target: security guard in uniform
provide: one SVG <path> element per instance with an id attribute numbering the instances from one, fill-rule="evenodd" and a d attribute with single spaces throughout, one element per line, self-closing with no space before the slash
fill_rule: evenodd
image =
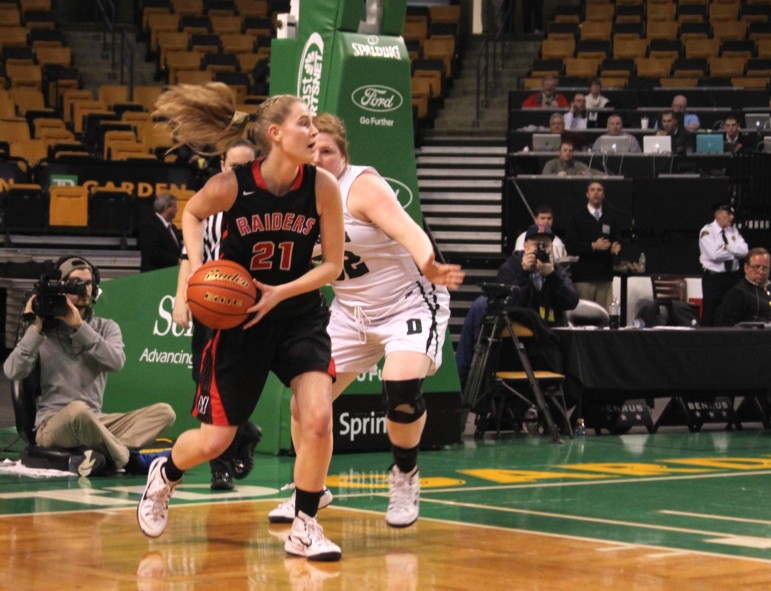
<path id="1" fill-rule="evenodd" d="M 701 326 L 715 326 L 718 315 L 718 309 L 726 293 L 741 279 L 740 260 L 747 256 L 749 246 L 734 225 L 734 209 L 729 199 L 714 205 L 714 220 L 701 229 L 699 237 L 700 260 L 704 273 L 702 279 L 702 292 L 703 304 Z"/>

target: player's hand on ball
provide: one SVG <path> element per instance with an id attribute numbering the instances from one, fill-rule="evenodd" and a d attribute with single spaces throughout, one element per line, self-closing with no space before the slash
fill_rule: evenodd
<path id="1" fill-rule="evenodd" d="M 245 330 L 259 322 L 265 315 L 284 299 L 282 286 L 277 286 L 265 284 L 253 279 L 253 281 L 258 293 L 256 303 L 246 310 L 250 314 L 254 313 L 254 316 L 247 321 L 243 326 Z"/>

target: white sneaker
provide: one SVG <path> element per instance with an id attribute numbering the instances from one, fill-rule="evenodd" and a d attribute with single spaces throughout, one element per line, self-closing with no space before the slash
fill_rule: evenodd
<path id="1" fill-rule="evenodd" d="M 305 557 L 309 560 L 324 561 L 338 561 L 341 557 L 341 549 L 324 536 L 323 529 L 316 518 L 312 518 L 301 511 L 294 519 L 289 537 L 286 542 L 284 548 L 288 554 Z"/>
<path id="2" fill-rule="evenodd" d="M 397 528 L 407 527 L 411 525 L 418 519 L 419 511 L 420 480 L 417 466 L 408 473 L 402 473 L 395 464 L 391 470 L 390 500 L 386 514 L 386 521 L 389 526 Z"/>
<path id="3" fill-rule="evenodd" d="M 296 509 L 295 508 L 295 493 L 293 492 L 289 499 L 281 503 L 275 508 L 269 512 L 269 523 L 293 523 L 295 518 Z M 330 505 L 333 499 L 332 493 L 325 487 L 319 501 L 319 509 L 323 509 Z M 295 489 L 294 482 L 282 488 L 282 490 Z"/>
<path id="4" fill-rule="evenodd" d="M 168 505 L 174 489 L 179 481 L 171 482 L 167 480 L 163 467 L 169 459 L 166 455 L 157 458 L 151 463 L 148 473 L 147 485 L 137 508 L 137 518 L 140 529 L 148 537 L 157 538 L 164 532 L 168 520 Z"/>

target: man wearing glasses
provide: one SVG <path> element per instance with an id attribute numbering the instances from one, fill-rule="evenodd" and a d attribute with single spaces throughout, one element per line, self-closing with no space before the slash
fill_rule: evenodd
<path id="1" fill-rule="evenodd" d="M 749 251 L 747 259 L 744 265 L 744 277 L 732 288 L 727 293 L 722 303 L 719 321 L 720 326 L 733 326 L 741 322 L 771 322 L 771 293 L 769 289 L 769 272 L 771 268 L 771 256 L 766 248 L 754 248 Z"/>

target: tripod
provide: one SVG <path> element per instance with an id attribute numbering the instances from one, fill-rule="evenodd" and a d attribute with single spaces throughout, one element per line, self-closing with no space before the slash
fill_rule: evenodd
<path id="1" fill-rule="evenodd" d="M 469 372 L 463 394 L 463 402 L 461 410 L 461 429 L 465 428 L 468 413 L 473 410 L 476 414 L 476 436 L 483 435 L 486 424 L 492 416 L 499 433 L 503 416 L 506 409 L 505 398 L 506 394 L 512 395 L 528 406 L 535 405 L 544 421 L 544 426 L 554 442 L 560 442 L 560 429 L 555 422 L 539 382 L 539 374 L 551 379 L 564 379 L 561 374 L 534 371 L 524 345 L 518 336 L 526 334 L 532 336 L 532 330 L 510 318 L 521 308 L 506 305 L 504 297 L 488 294 L 488 304 L 482 328 L 476 342 Z M 507 383 L 506 378 L 517 372 L 497 372 L 501 343 L 505 338 L 510 338 L 521 366 L 532 397 L 530 398 Z M 568 435 L 572 434 L 563 394 L 560 386 L 558 399 L 554 398 L 554 403 L 562 415 Z M 511 291 L 507 287 L 506 296 Z"/>

